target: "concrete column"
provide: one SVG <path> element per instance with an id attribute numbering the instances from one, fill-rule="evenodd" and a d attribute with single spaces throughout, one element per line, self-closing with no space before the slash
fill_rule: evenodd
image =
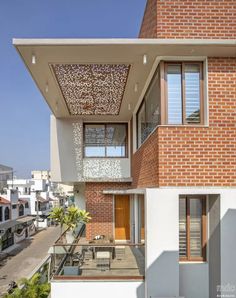
<path id="1" fill-rule="evenodd" d="M 178 237 L 179 233 L 178 229 L 179 223 L 179 202 L 177 194 L 170 193 L 166 190 L 154 189 L 146 189 L 145 209 L 146 227 L 146 294 L 147 298 L 154 297 L 168 297 L 179 296 L 179 254 L 178 256 L 179 244 Z"/>

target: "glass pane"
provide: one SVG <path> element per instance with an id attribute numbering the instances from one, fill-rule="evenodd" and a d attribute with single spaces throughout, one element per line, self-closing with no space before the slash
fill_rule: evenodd
<path id="1" fill-rule="evenodd" d="M 145 97 L 146 113 L 146 135 L 148 136 L 155 128 L 159 123 L 160 125 L 160 84 L 159 75 L 158 72 L 150 88 Z"/>
<path id="2" fill-rule="evenodd" d="M 200 198 L 192 199 L 191 197 L 190 202 L 190 253 L 191 257 L 201 257 L 202 255 L 202 203 Z"/>
<path id="3" fill-rule="evenodd" d="M 107 125 L 106 128 L 106 147 L 107 145 L 106 152 L 106 156 L 109 157 L 125 157 L 126 155 L 126 142 L 127 138 L 126 133 L 126 125 L 122 124 L 115 124 L 113 125 Z"/>
<path id="4" fill-rule="evenodd" d="M 182 257 L 186 257 L 187 255 L 187 227 L 186 208 L 186 199 L 184 198 L 180 198 L 179 203 L 179 256 Z"/>
<path id="5" fill-rule="evenodd" d="M 186 122 L 189 123 L 200 123 L 200 66 L 196 64 L 186 64 L 185 67 L 185 90 L 186 112 Z"/>
<path id="6" fill-rule="evenodd" d="M 168 124 L 182 124 L 182 94 L 181 73 L 181 65 L 168 65 L 167 68 L 167 85 L 168 107 Z"/>
<path id="7" fill-rule="evenodd" d="M 143 103 L 143 104 L 140 110 L 139 109 L 138 118 L 138 146 L 139 146 L 143 143 L 146 138 L 146 131 L 145 114 L 145 103 Z"/>
<path id="8" fill-rule="evenodd" d="M 84 141 L 84 153 L 86 157 L 105 157 L 105 126 L 103 125 L 92 124 L 90 125 L 85 125 L 85 127 L 84 134 L 85 132 Z"/>

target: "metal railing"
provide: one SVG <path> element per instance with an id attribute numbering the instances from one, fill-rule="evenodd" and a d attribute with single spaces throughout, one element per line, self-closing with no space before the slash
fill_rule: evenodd
<path id="1" fill-rule="evenodd" d="M 144 243 L 117 243 L 110 241 L 87 241 L 84 239 L 79 238 L 73 243 L 60 243 L 58 242 L 53 245 L 52 261 L 53 271 L 52 278 L 55 280 L 133 280 L 144 280 L 145 270 L 145 262 Z"/>

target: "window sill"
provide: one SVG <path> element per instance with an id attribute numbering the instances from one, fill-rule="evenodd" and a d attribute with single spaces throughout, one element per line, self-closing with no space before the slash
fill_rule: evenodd
<path id="1" fill-rule="evenodd" d="M 205 261 L 179 261 L 179 264 L 206 264 L 209 262 Z"/>

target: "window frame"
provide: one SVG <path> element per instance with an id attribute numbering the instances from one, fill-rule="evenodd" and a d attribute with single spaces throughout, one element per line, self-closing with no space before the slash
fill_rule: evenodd
<path id="1" fill-rule="evenodd" d="M 152 77 L 146 90 L 142 100 L 139 106 L 135 116 L 136 116 L 136 130 L 137 134 L 136 135 L 136 139 L 137 149 L 141 147 L 142 145 L 155 130 L 158 126 L 162 124 L 162 80 L 162 64 L 160 61 L 160 63 L 157 67 Z M 146 124 L 146 103 L 147 99 L 146 98 L 147 94 L 149 94 L 151 89 L 152 89 L 157 79 L 159 79 L 160 91 L 160 99 L 159 118 L 160 118 L 159 122 L 152 131 L 152 132 L 148 134 L 148 135 L 143 142 L 139 144 L 139 121 L 138 123 L 139 114 L 142 108 L 144 107 L 145 121 Z M 159 78 L 156 77 L 159 75 Z"/>
<path id="2" fill-rule="evenodd" d="M 164 76 L 161 76 L 162 81 L 164 78 L 164 82 L 161 85 L 161 89 L 164 85 L 164 96 L 163 100 L 165 104 L 164 114 L 165 124 L 168 125 L 175 126 L 184 125 L 191 126 L 200 125 L 204 125 L 204 87 L 203 66 L 203 62 L 201 61 L 164 61 L 162 64 L 162 68 L 164 68 L 163 73 L 164 71 Z M 186 121 L 186 106 L 185 85 L 185 68 L 187 64 L 192 64 L 199 65 L 200 73 L 200 79 L 199 77 L 200 84 L 200 88 L 199 92 L 200 96 L 200 122 L 198 123 L 190 123 Z M 181 67 L 181 91 L 182 113 L 182 123 L 180 124 L 169 124 L 168 121 L 168 92 L 167 87 L 168 89 L 167 73 L 168 65 L 180 65 Z"/>
<path id="3" fill-rule="evenodd" d="M 185 257 L 181 256 L 181 258 L 179 255 L 179 261 L 182 262 L 194 262 L 198 261 L 202 262 L 206 262 L 207 258 L 207 218 L 206 205 L 207 199 L 206 195 L 183 195 L 179 196 L 179 199 L 185 199 L 186 201 L 186 248 L 187 254 Z M 202 241 L 202 257 L 191 257 L 190 250 L 190 203 L 191 199 L 197 199 L 201 199 L 202 209 L 201 223 L 202 231 L 201 229 Z"/>
<path id="4" fill-rule="evenodd" d="M 126 122 L 84 122 L 83 125 L 83 158 L 93 158 L 100 159 L 109 158 L 114 159 L 112 158 L 119 159 L 128 158 L 128 147 L 129 143 L 128 130 L 128 123 Z M 106 140 L 106 128 L 107 126 L 118 125 L 125 125 L 126 132 L 125 145 L 125 156 L 107 156 L 106 143 L 105 146 L 105 156 L 86 156 L 85 153 L 85 129 L 86 125 L 104 125 L 105 129 L 105 142 Z"/>

